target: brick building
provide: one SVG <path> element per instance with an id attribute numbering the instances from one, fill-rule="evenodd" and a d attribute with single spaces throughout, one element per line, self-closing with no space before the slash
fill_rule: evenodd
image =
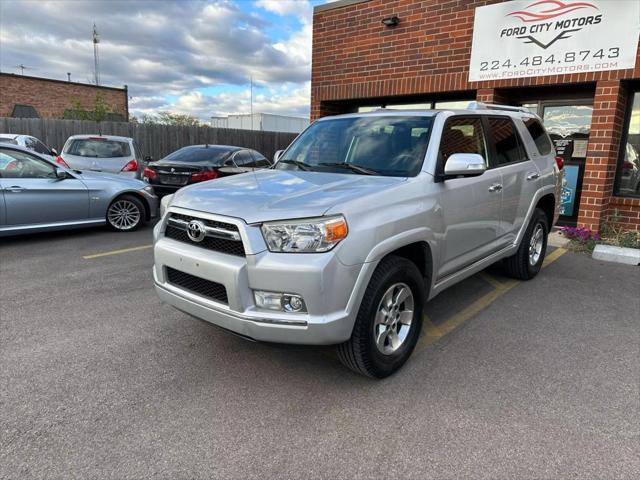
<path id="1" fill-rule="evenodd" d="M 63 118 L 65 112 L 77 101 L 86 109 L 91 110 L 95 105 L 96 95 L 101 94 L 109 108 L 113 110 L 114 117 L 128 122 L 128 92 L 126 87 L 118 88 L 79 83 L 5 73 L 0 73 L 0 117 L 22 117 Z"/>
<path id="2" fill-rule="evenodd" d="M 575 2 L 571 0 L 518 1 L 482 0 L 340 0 L 314 8 L 311 104 L 311 117 L 366 110 L 377 107 L 396 108 L 461 108 L 471 100 L 526 106 L 543 118 L 560 155 L 564 156 L 569 181 L 564 222 L 599 230 L 603 221 L 616 213 L 619 222 L 629 229 L 640 229 L 640 66 L 638 44 L 640 25 L 640 2 L 633 0 Z M 525 52 L 517 59 L 514 52 Z M 601 41 L 592 48 L 584 46 Z"/>

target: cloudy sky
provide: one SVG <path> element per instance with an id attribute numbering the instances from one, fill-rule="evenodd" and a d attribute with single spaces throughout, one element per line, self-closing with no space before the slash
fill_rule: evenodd
<path id="1" fill-rule="evenodd" d="M 248 113 L 250 109 L 250 77 L 254 78 L 254 111 L 307 116 L 309 111 L 312 8 L 328 0 L 142 0 L 132 1 L 110 0 L 0 0 L 0 71 L 18 73 L 17 64 L 26 65 L 25 74 L 66 80 L 69 71 L 73 81 L 90 82 L 93 78 L 93 62 L 92 25 L 96 23 L 100 36 L 100 72 L 102 85 L 129 86 L 131 113 L 135 115 L 164 111 L 191 114 L 202 119 L 230 113 Z"/>

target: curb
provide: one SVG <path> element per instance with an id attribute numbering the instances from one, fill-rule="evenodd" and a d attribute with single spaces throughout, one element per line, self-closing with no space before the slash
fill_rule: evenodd
<path id="1" fill-rule="evenodd" d="M 636 266 L 640 265 L 640 249 L 629 248 L 606 245 L 597 245 L 593 251 L 592 258 L 596 260 L 619 263 Z"/>

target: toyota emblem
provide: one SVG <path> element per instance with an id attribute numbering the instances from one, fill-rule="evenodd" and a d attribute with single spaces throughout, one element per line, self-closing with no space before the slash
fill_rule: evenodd
<path id="1" fill-rule="evenodd" d="M 194 242 L 201 242 L 205 238 L 206 232 L 204 223 L 198 220 L 193 220 L 188 223 L 187 228 L 187 234 L 190 240 Z"/>

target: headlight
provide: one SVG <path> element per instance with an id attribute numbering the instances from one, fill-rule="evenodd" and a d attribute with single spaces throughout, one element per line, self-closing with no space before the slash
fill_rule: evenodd
<path id="1" fill-rule="evenodd" d="M 172 194 L 162 197 L 162 198 L 160 202 L 160 217 L 163 217 L 167 209 L 170 205 L 173 199 L 174 194 Z"/>
<path id="2" fill-rule="evenodd" d="M 330 250 L 348 235 L 348 228 L 346 220 L 341 216 L 321 217 L 312 219 L 272 222 L 264 223 L 261 228 L 265 240 L 270 251 L 291 253 L 295 252 L 304 253 L 324 252 Z"/>

